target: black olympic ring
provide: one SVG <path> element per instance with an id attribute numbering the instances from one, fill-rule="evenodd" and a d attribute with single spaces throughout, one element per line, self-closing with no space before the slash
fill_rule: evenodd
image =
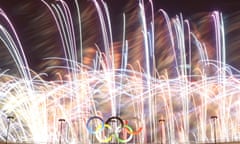
<path id="1" fill-rule="evenodd" d="M 124 123 L 122 119 L 120 117 L 116 116 L 111 116 L 113 117 L 109 117 L 105 123 L 106 124 L 112 123 L 110 122 L 114 119 L 115 119 L 120 121 L 121 127 L 122 129 L 124 127 Z"/>

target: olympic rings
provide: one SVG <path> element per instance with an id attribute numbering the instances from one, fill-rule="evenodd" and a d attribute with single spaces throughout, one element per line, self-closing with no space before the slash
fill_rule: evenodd
<path id="1" fill-rule="evenodd" d="M 135 135 L 139 134 L 142 130 L 144 128 L 140 127 L 138 130 L 134 131 L 133 130 L 128 124 L 129 123 L 124 124 L 123 120 L 119 117 L 115 116 L 109 117 L 105 123 L 104 122 L 102 118 L 98 116 L 93 116 L 89 118 L 86 124 L 87 129 L 91 134 L 95 134 L 98 141 L 102 143 L 107 143 L 111 141 L 114 135 L 118 142 L 125 143 L 130 142 L 133 137 L 133 135 Z M 91 120 L 94 120 L 92 119 L 97 119 L 101 121 L 101 125 L 98 125 L 95 131 L 89 126 Z M 115 131 L 113 133 L 110 123 L 111 123 L 113 119 L 119 120 L 121 125 L 116 127 Z M 125 129 L 128 135 L 128 138 L 126 139 L 121 139 L 119 136 L 119 134 L 123 128 Z M 104 128 L 107 128 L 111 132 L 108 137 L 102 135 L 101 131 L 102 132 Z M 116 122 L 115 120 L 114 122 Z M 103 138 L 101 137 L 105 137 Z"/>

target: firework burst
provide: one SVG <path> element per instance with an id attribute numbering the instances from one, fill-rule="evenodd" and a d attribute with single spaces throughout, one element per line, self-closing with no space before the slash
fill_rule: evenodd
<path id="1" fill-rule="evenodd" d="M 170 143 L 211 142 L 217 137 L 217 141 L 240 141 L 239 94 L 240 90 L 239 71 L 226 63 L 225 33 L 222 14 L 216 11 L 207 16 L 206 20 L 211 21 L 214 37 L 212 42 L 205 41 L 195 27 L 180 14 L 170 19 L 166 12 L 161 9 L 155 13 L 152 2 L 145 3 L 141 0 L 132 12 L 127 11 L 122 15 L 121 40 L 114 41 L 110 16 L 106 2 L 94 0 L 90 2 L 88 7 L 81 11 L 78 1 L 74 1 L 71 6 L 63 0 L 49 2 L 42 0 L 42 4 L 49 13 L 52 20 L 55 24 L 58 39 L 61 46 L 58 51 L 51 51 L 51 55 L 56 52 L 58 56 L 45 57 L 39 67 L 44 69 L 42 73 L 37 73 L 30 69 L 30 65 L 14 26 L 4 11 L 0 11 L 1 18 L 0 31 L 1 45 L 5 47 L 9 53 L 6 59 L 11 59 L 16 66 L 16 72 L 18 76 L 10 74 L 6 71 L 2 72 L 0 76 L 0 139 L 15 142 L 53 143 L 59 142 L 68 143 L 85 143 L 98 142 L 98 138 L 92 137 L 86 126 L 87 120 L 92 116 L 100 116 L 105 120 L 112 116 L 117 116 L 127 121 L 130 126 L 135 130 L 141 127 L 141 132 L 130 140 L 133 143 L 153 143 L 166 142 Z M 49 70 L 54 77 L 49 80 L 45 79 Z M 116 138 L 111 140 L 116 143 Z M 94 27 L 92 21 L 96 21 Z M 9 115 L 14 118 L 9 119 Z M 160 118 L 163 123 L 159 123 Z"/>

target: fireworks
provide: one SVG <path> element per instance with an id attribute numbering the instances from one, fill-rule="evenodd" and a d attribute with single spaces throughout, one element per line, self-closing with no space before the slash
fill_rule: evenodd
<path id="1" fill-rule="evenodd" d="M 84 47 L 90 43 L 85 41 L 83 27 L 85 27 L 84 16 L 80 12 L 78 1 L 74 2 L 76 14 L 73 18 L 72 11 L 67 3 L 61 0 L 52 3 L 42 0 L 42 4 L 49 10 L 57 27 L 64 55 L 63 57 L 49 57 L 45 60 L 60 61 L 67 65 L 52 65 L 48 68 L 52 70 L 57 78 L 55 80 L 47 81 L 43 79 L 44 73 L 37 74 L 31 71 L 15 28 L 4 11 L 0 10 L 2 24 L 0 26 L 0 39 L 8 50 L 17 67 L 20 76 L 16 77 L 5 72 L 1 73 L 0 82 L 0 137 L 1 141 L 22 142 L 49 143 L 85 143 L 98 142 L 88 130 L 86 124 L 90 117 L 97 116 L 105 120 L 112 116 L 116 116 L 128 122 L 128 128 L 131 134 L 140 127 L 142 131 L 130 138 L 132 143 L 152 143 L 169 142 L 167 143 L 214 142 L 214 137 L 219 141 L 240 141 L 239 94 L 240 90 L 239 71 L 226 64 L 226 59 L 223 18 L 221 13 L 215 11 L 207 18 L 212 21 L 215 35 L 215 48 L 211 47 L 200 40 L 197 35 L 191 29 L 191 24 L 180 15 L 170 19 L 164 10 L 159 10 L 157 14 L 154 13 L 152 1 L 148 2 L 148 9 L 144 2 L 140 1 L 136 10 L 138 18 L 134 15 L 123 14 L 122 38 L 121 42 L 114 42 L 108 7 L 103 1 L 91 1 L 98 19 L 100 32 L 100 43 L 93 43 L 89 47 Z M 100 122 L 94 121 L 92 127 L 99 130 L 98 126 Z M 104 138 L 104 134 L 98 134 L 98 139 Z M 6 119 L 11 115 L 13 119 Z M 217 116 L 213 121 L 212 116 Z M 111 140 L 115 142 L 116 138 Z"/>

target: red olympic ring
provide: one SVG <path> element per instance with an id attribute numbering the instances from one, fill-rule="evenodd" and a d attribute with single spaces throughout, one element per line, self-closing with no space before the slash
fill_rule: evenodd
<path id="1" fill-rule="evenodd" d="M 143 127 L 140 127 L 138 130 L 134 131 L 132 131 L 132 132 L 127 129 L 126 130 L 128 134 L 136 135 L 140 133 L 142 131 Z M 128 124 L 128 121 L 126 121 L 126 124 Z"/>
<path id="2" fill-rule="evenodd" d="M 142 130 L 144 128 L 140 127 L 138 130 L 134 131 L 132 131 L 132 132 L 127 129 L 126 128 L 127 133 L 134 135 L 135 135 L 139 134 Z"/>

